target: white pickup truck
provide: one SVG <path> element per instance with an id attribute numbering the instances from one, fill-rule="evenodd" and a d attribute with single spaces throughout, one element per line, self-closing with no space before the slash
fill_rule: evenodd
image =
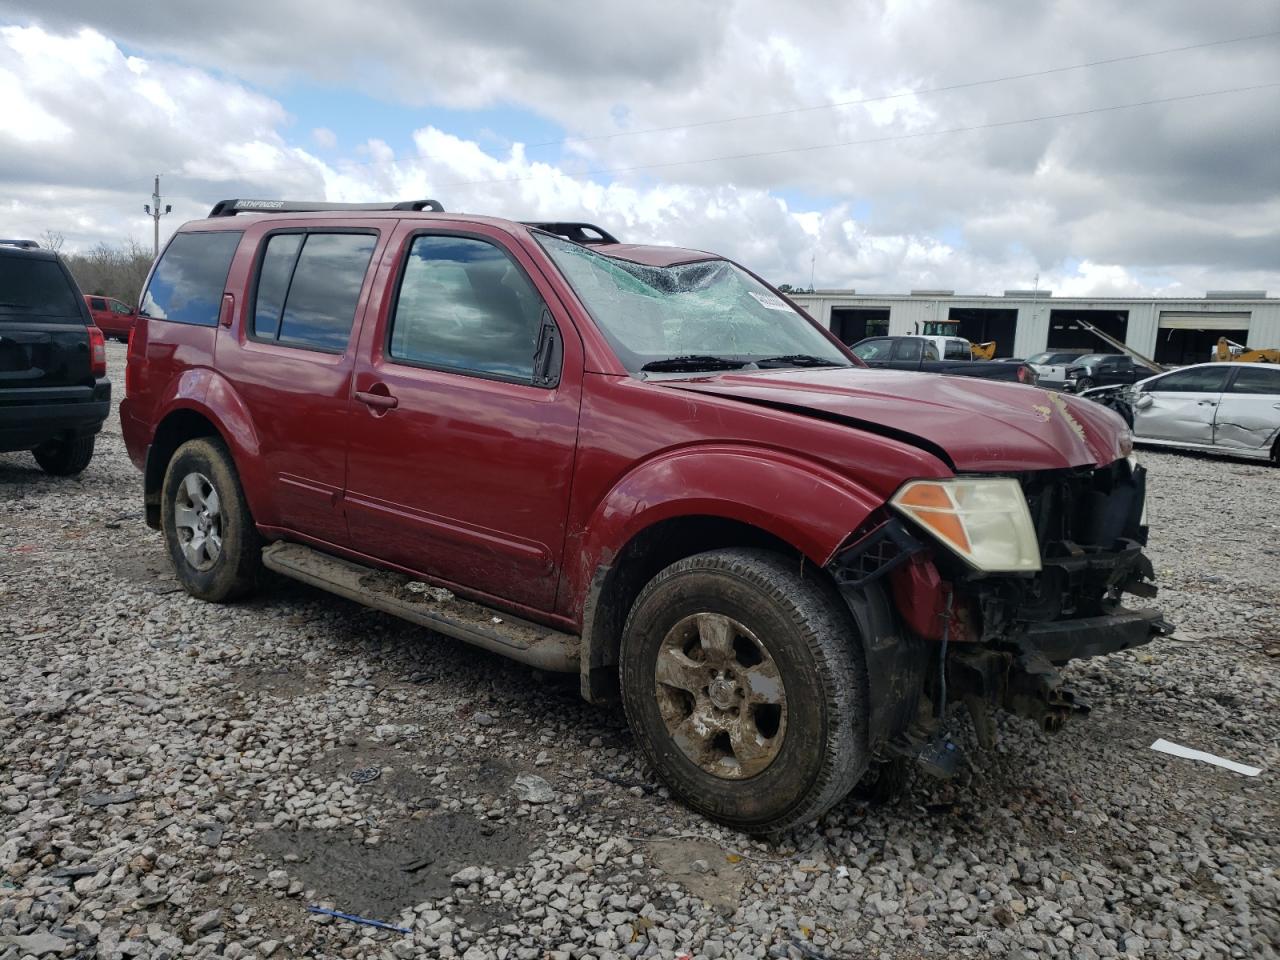
<path id="1" fill-rule="evenodd" d="M 1038 385 L 1046 388 L 1063 390 L 1069 388 L 1067 373 L 1068 368 L 1073 366 L 1081 357 L 1097 351 L 1084 348 L 1059 348 L 1036 354 L 1024 361 L 1034 368 L 1038 377 Z"/>

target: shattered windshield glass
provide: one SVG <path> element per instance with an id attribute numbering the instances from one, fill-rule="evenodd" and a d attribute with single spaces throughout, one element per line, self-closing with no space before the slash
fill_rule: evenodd
<path id="1" fill-rule="evenodd" d="M 750 368 L 755 364 L 771 366 L 851 366 L 850 360 L 804 317 L 748 273 L 725 260 L 710 260 L 667 267 L 654 267 L 608 258 L 583 246 L 539 233 L 536 237 L 553 259 L 627 367 L 632 372 L 648 369 L 677 369 L 660 365 L 671 360 L 687 361 L 680 369 L 712 369 L 712 363 L 733 361 L 733 366 Z"/>

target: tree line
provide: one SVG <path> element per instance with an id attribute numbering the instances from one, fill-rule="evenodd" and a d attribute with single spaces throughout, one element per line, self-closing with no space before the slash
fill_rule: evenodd
<path id="1" fill-rule="evenodd" d="M 131 238 L 115 246 L 102 241 L 84 253 L 60 253 L 65 238 L 56 231 L 46 230 L 40 240 L 40 246 L 58 251 L 75 278 L 82 293 L 88 295 L 108 296 L 135 307 L 153 260 L 150 249 Z"/>

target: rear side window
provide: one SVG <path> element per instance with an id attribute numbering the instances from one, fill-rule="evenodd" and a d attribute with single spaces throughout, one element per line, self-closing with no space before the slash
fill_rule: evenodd
<path id="1" fill-rule="evenodd" d="M 1243 394 L 1280 395 L 1280 369 L 1270 368 L 1263 365 L 1239 369 L 1235 379 L 1227 392 L 1234 394 Z"/>
<path id="2" fill-rule="evenodd" d="M 155 268 L 143 297 L 139 313 L 149 317 L 193 325 L 216 326 L 230 264 L 242 235 L 237 230 L 203 233 L 179 233 L 172 239 Z"/>
<path id="3" fill-rule="evenodd" d="M 921 359 L 922 355 L 922 341 L 916 340 L 901 340 L 894 343 L 893 356 L 893 360 L 904 361 L 917 361 Z"/>
<path id="4" fill-rule="evenodd" d="M 91 298 L 90 302 L 93 310 L 104 311 L 108 309 L 107 302 L 101 298 Z"/>
<path id="5" fill-rule="evenodd" d="M 274 234 L 269 237 L 260 268 L 253 317 L 253 334 L 257 339 L 277 340 L 282 344 L 339 353 L 344 351 L 349 341 L 360 294 L 377 239 L 374 234 L 313 232 L 304 234 Z"/>
<path id="6" fill-rule="evenodd" d="M 946 357 L 947 360 L 970 360 L 972 357 L 972 353 L 968 346 L 964 341 L 958 340 L 947 340 L 945 345 Z"/>
<path id="7" fill-rule="evenodd" d="M 420 236 L 415 239 L 406 262 L 392 324 L 389 349 L 391 358 L 428 366 L 531 382 L 544 306 L 542 300 L 524 273 L 495 244 L 470 238 L 446 236 Z"/>
<path id="8" fill-rule="evenodd" d="M 78 292 L 74 289 L 59 263 L 53 260 L 22 256 L 0 256 L 0 324 L 16 322 L 20 319 L 38 317 L 43 321 L 84 322 Z"/>

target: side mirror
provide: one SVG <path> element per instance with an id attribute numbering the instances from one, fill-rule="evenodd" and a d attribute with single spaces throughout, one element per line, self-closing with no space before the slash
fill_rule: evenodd
<path id="1" fill-rule="evenodd" d="M 1134 402 L 1134 406 L 1139 409 L 1144 409 L 1151 406 L 1154 401 L 1150 394 L 1144 392 L 1139 394 Z"/>

